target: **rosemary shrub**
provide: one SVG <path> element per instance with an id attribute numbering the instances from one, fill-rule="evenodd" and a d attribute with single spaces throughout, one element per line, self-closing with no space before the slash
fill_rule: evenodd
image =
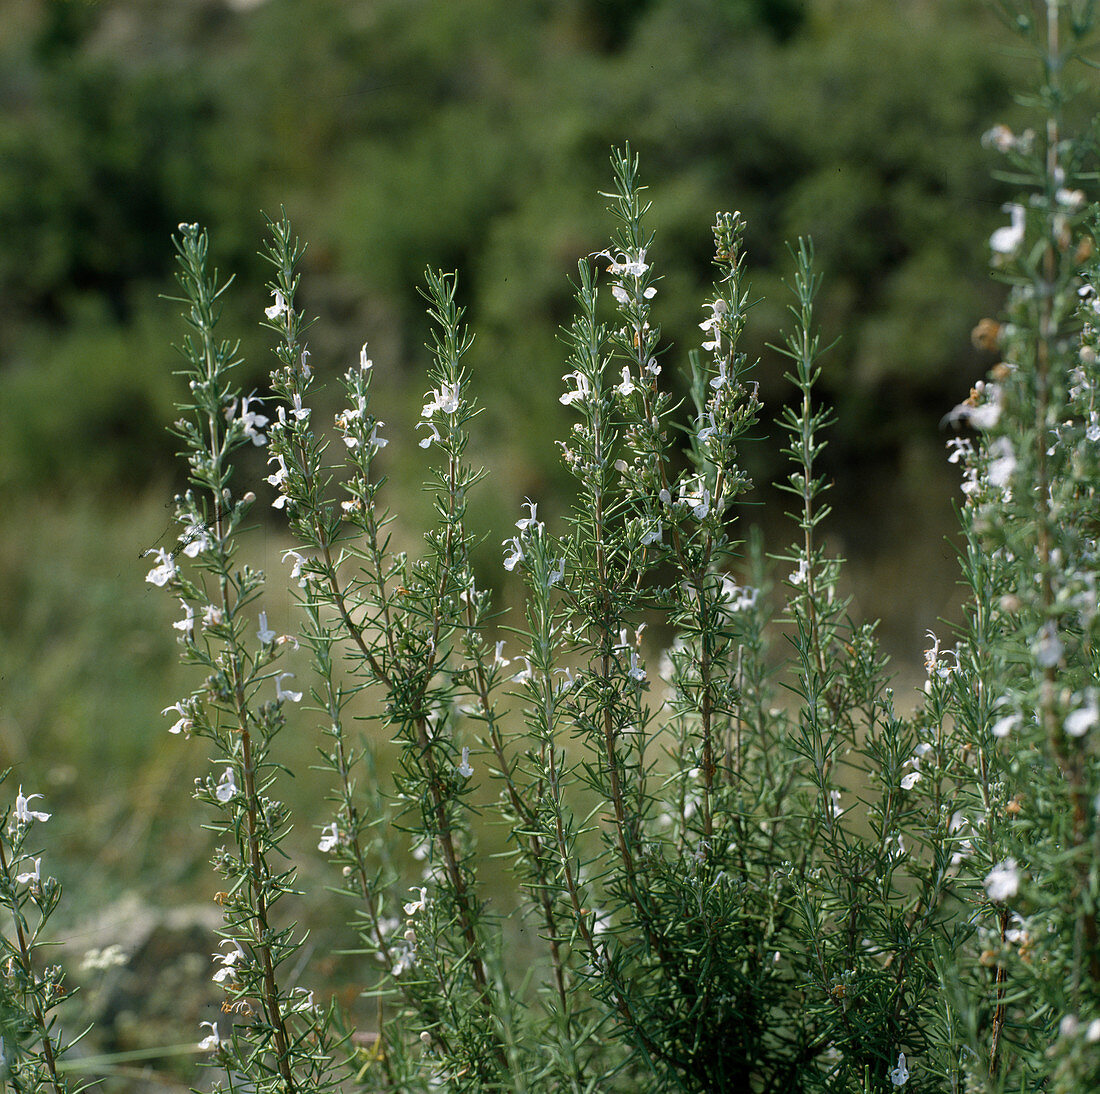
<path id="1" fill-rule="evenodd" d="M 1023 194 L 991 241 L 996 273 L 1010 286 L 1005 320 L 980 323 L 974 336 L 1000 360 L 951 415 L 950 458 L 962 466 L 962 575 L 970 593 L 966 622 L 950 645 L 930 634 L 925 691 L 912 714 L 897 708 L 873 626 L 852 620 L 819 531 L 829 511 L 820 460 L 831 415 L 815 395 L 823 351 L 813 312 L 818 280 L 808 239 L 794 245 L 790 333 L 779 347 L 795 397 L 782 411 L 793 536 L 787 551 L 769 557 L 755 532 L 740 539 L 734 506 L 751 485 L 739 457 L 763 410 L 741 340 L 750 305 L 741 216 L 721 213 L 713 224 L 715 279 L 679 389 L 657 319 L 660 280 L 635 156 L 615 152 L 609 248 L 579 261 L 562 401 L 576 417 L 560 453 L 577 489 L 564 533 L 552 535 L 529 500 L 504 546 L 503 567 L 523 578 L 526 608 L 504 628 L 475 576 L 468 500 L 483 478 L 468 450 L 478 403 L 455 276 L 426 274 L 433 365 L 419 422 L 436 518 L 418 558 L 394 549 L 379 454 L 388 442 L 372 409 L 373 366 L 365 350 L 342 377 L 347 404 L 328 433 L 309 408 L 318 383 L 298 302 L 300 246 L 285 216 L 270 223 L 272 400 L 266 407 L 234 386 L 235 347 L 217 334 L 220 284 L 201 228 L 182 224 L 177 240 L 189 399 L 177 424 L 192 486 L 175 499 L 179 548 L 160 552 L 147 579 L 180 599 L 179 642 L 202 683 L 169 709 L 176 735 L 202 740 L 213 765 L 195 789 L 221 842 L 214 859 L 224 923 L 213 977 L 225 990 L 224 1014 L 204 1039 L 219 1091 L 545 1091 L 1082 1091 L 1100 1089 L 1100 825 L 1096 482 L 1100 479 L 1100 280 L 1091 242 L 1096 220 L 1081 190 L 1092 146 L 1064 135 L 1065 66 L 1090 27 L 1084 13 L 1054 2 L 1015 14 L 1043 61 L 1043 131 L 987 133 Z M 291 983 L 305 935 L 281 910 L 297 880 L 282 848 L 291 820 L 279 797 L 278 735 L 287 726 L 317 735 L 334 811 L 317 824 L 318 847 L 349 907 L 349 952 L 374 1006 L 374 1029 L 352 1030 L 338 1007 Z M 25 844 L 41 814 L 20 791 L 0 841 L 0 897 L 15 927 L 4 943 L 3 1077 L 15 1090 L 66 1089 L 50 1015 L 64 995 L 59 970 L 38 971 L 33 955 L 59 894 Z M 283 514 L 299 546 L 287 554 L 303 620 L 297 637 L 274 633 L 261 606 L 266 577 L 236 559 L 257 494 Z M 494 819 L 506 827 L 511 900 L 488 887 L 478 837 Z M 234 454 L 266 444 L 269 485 L 235 486 Z M 300 642 L 311 655 L 311 681 L 291 683 L 281 659 Z M 539 955 L 513 961 L 519 923 Z M 370 730 L 355 725 L 362 692 L 374 697 Z"/>

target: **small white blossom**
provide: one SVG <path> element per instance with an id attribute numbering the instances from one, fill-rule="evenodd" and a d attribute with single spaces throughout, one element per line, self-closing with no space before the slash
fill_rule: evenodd
<path id="1" fill-rule="evenodd" d="M 208 605 L 203 609 L 202 623 L 204 627 L 211 627 L 221 625 L 224 621 L 224 613 L 223 609 L 214 605 Z"/>
<path id="2" fill-rule="evenodd" d="M 291 414 L 297 421 L 302 421 L 307 420 L 311 412 L 310 408 L 304 407 L 300 393 L 294 392 L 291 397 L 292 401 Z M 281 413 L 283 408 L 279 408 Z"/>
<path id="3" fill-rule="evenodd" d="M 563 555 L 563 557 L 555 561 L 547 576 L 547 583 L 550 587 L 564 583 L 566 561 Z"/>
<path id="4" fill-rule="evenodd" d="M 279 290 L 275 289 L 273 292 L 274 303 L 269 307 L 265 309 L 265 313 L 268 319 L 273 321 L 283 314 L 288 314 L 289 310 L 285 299 Z"/>
<path id="5" fill-rule="evenodd" d="M 163 549 L 151 549 L 144 554 L 156 554 L 158 561 L 157 565 L 146 574 L 146 581 L 160 587 L 164 586 L 175 577 L 178 571 L 173 555 Z"/>
<path id="6" fill-rule="evenodd" d="M 373 366 L 373 362 L 367 356 L 367 343 L 364 343 L 360 351 L 360 369 L 363 373 L 369 371 Z"/>
<path id="7" fill-rule="evenodd" d="M 337 847 L 340 841 L 340 838 L 336 822 L 334 822 L 323 828 L 321 838 L 318 844 L 318 849 L 324 853 L 328 853 Z"/>
<path id="8" fill-rule="evenodd" d="M 200 1029 L 204 1028 L 209 1028 L 211 1032 L 199 1042 L 198 1047 L 199 1051 L 217 1051 L 220 1046 L 221 1040 L 216 1022 L 210 1022 L 204 1021 L 199 1023 Z"/>
<path id="9" fill-rule="evenodd" d="M 34 858 L 34 865 L 33 870 L 16 875 L 15 880 L 17 884 L 29 884 L 33 887 L 37 888 L 40 884 L 40 871 L 41 857 Z"/>
<path id="10" fill-rule="evenodd" d="M 991 485 L 1002 489 L 1006 487 L 1011 479 L 1017 466 L 1017 460 L 1013 451 L 1011 443 L 1006 437 L 999 437 L 990 448 L 992 458 L 988 468 L 988 478 Z"/>
<path id="11" fill-rule="evenodd" d="M 371 435 L 366 442 L 377 451 L 389 444 L 388 440 L 378 436 L 378 429 L 385 424 L 383 421 L 378 421 L 373 424 Z"/>
<path id="12" fill-rule="evenodd" d="M 631 678 L 640 683 L 646 681 L 646 671 L 639 663 L 638 654 L 636 649 L 631 649 L 630 654 L 630 658 L 631 666 L 628 674 Z"/>
<path id="13" fill-rule="evenodd" d="M 265 444 L 267 437 L 259 431 L 269 423 L 268 418 L 249 409 L 250 403 L 260 401 L 253 396 L 246 396 L 241 400 L 240 415 L 236 415 L 236 399 L 225 412 L 226 421 L 232 422 L 236 416 L 241 422 L 245 436 L 252 441 L 253 445 L 258 447 Z"/>
<path id="14" fill-rule="evenodd" d="M 276 636 L 276 632 L 268 627 L 267 618 L 267 612 L 261 611 L 258 618 L 259 627 L 258 632 L 258 638 L 261 644 L 267 644 L 273 642 Z"/>
<path id="15" fill-rule="evenodd" d="M 278 701 L 300 702 L 303 693 L 289 690 L 284 690 L 282 686 L 282 681 L 287 678 L 294 678 L 294 673 L 280 673 L 275 677 L 276 693 Z"/>
<path id="16" fill-rule="evenodd" d="M 1064 730 L 1067 735 L 1073 737 L 1082 737 L 1091 729 L 1096 726 L 1100 717 L 1100 713 L 1098 709 L 1096 692 L 1091 692 L 1087 704 L 1074 710 L 1067 715 L 1064 722 Z"/>
<path id="17" fill-rule="evenodd" d="M 537 521 L 537 503 L 533 502 L 529 499 L 524 502 L 529 511 L 529 516 L 516 522 L 515 527 L 522 532 L 526 532 L 532 529 L 536 534 L 542 527 L 541 523 Z"/>
<path id="18" fill-rule="evenodd" d="M 235 781 L 235 775 L 232 767 L 226 767 L 214 792 L 216 797 L 220 802 L 225 803 L 229 802 L 238 792 L 238 788 Z"/>
<path id="19" fill-rule="evenodd" d="M 409 890 L 412 892 L 419 892 L 419 897 L 417 900 L 403 904 L 405 915 L 410 917 L 425 909 L 427 905 L 426 887 L 414 887 Z"/>
<path id="20" fill-rule="evenodd" d="M 510 572 L 513 571 L 516 565 L 524 559 L 524 553 L 518 537 L 513 537 L 512 539 L 503 541 L 505 547 L 513 545 L 513 552 L 504 559 L 504 568 Z"/>
<path id="21" fill-rule="evenodd" d="M 194 558 L 211 547 L 213 542 L 205 525 L 197 522 L 190 522 L 184 532 L 178 537 L 178 541 L 183 545 L 182 550 L 187 557 Z"/>
<path id="22" fill-rule="evenodd" d="M 588 379 L 581 372 L 575 372 L 564 375 L 563 380 L 575 379 L 576 388 L 560 396 L 559 402 L 564 405 L 570 405 L 575 402 L 587 400 L 591 393 L 591 389 Z"/>
<path id="23" fill-rule="evenodd" d="M 193 727 L 193 722 L 190 711 L 186 708 L 182 701 L 162 710 L 162 715 L 166 715 L 172 712 L 178 713 L 180 716 L 177 722 L 170 728 L 169 732 L 175 734 L 183 734 L 185 738 L 190 736 L 190 732 Z"/>
<path id="24" fill-rule="evenodd" d="M 1054 622 L 1048 622 L 1043 628 L 1033 651 L 1038 665 L 1043 668 L 1051 668 L 1057 666 L 1064 653 L 1064 646 L 1059 637 Z"/>
<path id="25" fill-rule="evenodd" d="M 806 583 L 809 575 L 809 564 L 807 559 L 801 558 L 798 563 L 798 568 L 788 577 L 791 584 L 798 586 Z"/>
<path id="26" fill-rule="evenodd" d="M 997 902 L 1009 900 L 1017 894 L 1019 886 L 1020 876 L 1015 859 L 1007 858 L 993 868 L 984 880 L 984 885 L 990 900 Z"/>
<path id="27" fill-rule="evenodd" d="M 305 587 L 307 583 L 307 577 L 302 575 L 302 567 L 308 560 L 298 552 L 292 549 L 288 549 L 282 554 L 282 559 L 285 563 L 288 557 L 293 558 L 293 564 L 290 576 L 293 579 L 298 578 L 300 587 Z"/>
<path id="28" fill-rule="evenodd" d="M 921 778 L 921 773 L 918 771 L 913 771 L 902 778 L 900 785 L 903 790 L 911 790 Z"/>
<path id="29" fill-rule="evenodd" d="M 33 820 L 45 822 L 50 819 L 51 814 L 29 809 L 29 803 L 34 800 L 42 798 L 43 794 L 32 794 L 24 797 L 21 784 L 16 797 L 14 817 L 17 823 L 26 824 Z"/>
<path id="30" fill-rule="evenodd" d="M 1004 211 L 1009 213 L 1011 218 L 1010 225 L 999 228 L 990 237 L 989 245 L 995 253 L 1004 254 L 1012 254 L 1017 250 L 1024 240 L 1026 223 L 1026 212 L 1024 206 L 1016 202 L 1003 206 Z"/>
<path id="31" fill-rule="evenodd" d="M 627 397 L 637 389 L 630 376 L 629 366 L 625 365 L 621 369 L 622 383 L 616 386 L 615 390 L 620 396 Z"/>
<path id="32" fill-rule="evenodd" d="M 453 383 L 445 383 L 437 390 L 432 390 L 429 394 L 429 402 L 422 408 L 422 417 L 429 418 L 438 410 L 446 414 L 453 414 L 458 410 L 460 403 L 460 383 L 457 381 Z"/>
<path id="33" fill-rule="evenodd" d="M 222 967 L 214 973 L 212 978 L 215 983 L 223 983 L 234 978 L 236 964 L 247 956 L 239 944 L 231 939 L 225 939 L 220 945 L 227 952 L 212 954 L 214 960 L 220 962 Z"/>
<path id="34" fill-rule="evenodd" d="M 473 774 L 473 769 L 469 762 L 469 747 L 465 746 L 462 749 L 462 756 L 461 763 L 458 768 L 458 773 L 467 778 Z"/>
<path id="35" fill-rule="evenodd" d="M 1003 716 L 995 721 L 991 728 L 992 735 L 997 738 L 1005 738 L 1015 729 L 1022 724 L 1022 715 L 1018 713 L 1015 713 Z"/>
<path id="36" fill-rule="evenodd" d="M 433 422 L 423 420 L 418 423 L 417 428 L 426 427 L 431 430 L 431 435 L 425 437 L 418 442 L 419 447 L 426 449 L 434 442 L 441 442 L 441 436 L 437 428 Z"/>
<path id="37" fill-rule="evenodd" d="M 610 263 L 606 268 L 607 272 L 615 276 L 629 275 L 639 279 L 650 267 L 645 261 L 645 249 L 641 248 L 636 259 L 631 259 L 629 255 L 620 252 L 617 258 L 613 257 L 609 251 L 600 252 L 593 257 L 607 257 Z"/>
<path id="38" fill-rule="evenodd" d="M 188 636 L 193 635 L 194 629 L 194 610 L 192 606 L 181 598 L 180 603 L 185 613 L 184 618 L 172 624 L 173 628 Z"/>
<path id="39" fill-rule="evenodd" d="M 904 1053 L 899 1053 L 897 1067 L 891 1070 L 889 1074 L 891 1082 L 894 1086 L 902 1086 L 908 1081 L 910 1074 L 906 1065 L 906 1058 Z"/>

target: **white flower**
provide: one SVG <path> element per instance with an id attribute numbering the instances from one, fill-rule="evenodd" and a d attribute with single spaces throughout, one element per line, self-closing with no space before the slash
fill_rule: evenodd
<path id="1" fill-rule="evenodd" d="M 623 397 L 627 397 L 635 391 L 636 387 L 630 376 L 629 366 L 624 365 L 621 371 L 622 379 L 622 383 L 616 386 L 615 390 Z"/>
<path id="2" fill-rule="evenodd" d="M 288 307 L 285 299 L 279 290 L 275 289 L 273 292 L 274 301 L 273 305 L 265 309 L 265 313 L 268 319 L 274 321 L 279 315 L 288 314 Z"/>
<path id="3" fill-rule="evenodd" d="M 22 825 L 34 820 L 45 822 L 50 819 L 50 814 L 29 809 L 29 803 L 33 800 L 43 798 L 43 794 L 34 794 L 24 797 L 20 784 L 15 803 L 15 820 Z"/>
<path id="4" fill-rule="evenodd" d="M 247 955 L 237 942 L 231 939 L 226 939 L 220 944 L 223 949 L 228 946 L 232 948 L 225 953 L 216 953 L 211 956 L 216 960 L 221 962 L 222 966 L 212 977 L 214 983 L 222 983 L 233 978 L 236 964 Z"/>
<path id="5" fill-rule="evenodd" d="M 709 439 L 714 435 L 719 432 L 715 419 L 713 411 L 709 411 L 707 415 L 710 425 L 706 427 L 698 429 L 697 437 L 700 444 L 706 444 Z"/>
<path id="6" fill-rule="evenodd" d="M 308 349 L 303 347 L 300 354 L 299 365 L 304 377 L 307 379 L 311 377 L 311 369 L 308 363 L 308 358 L 312 355 Z"/>
<path id="7" fill-rule="evenodd" d="M 419 900 L 406 903 L 403 906 L 405 914 L 410 917 L 425 909 L 427 904 L 426 891 L 425 887 L 414 887 L 409 890 L 412 892 L 419 892 Z"/>
<path id="8" fill-rule="evenodd" d="M 1019 886 L 1020 877 L 1015 859 L 1009 858 L 994 866 L 985 879 L 984 885 L 990 900 L 997 902 L 1008 900 L 1017 894 Z"/>
<path id="9" fill-rule="evenodd" d="M 151 569 L 146 576 L 146 581 L 160 587 L 164 586 L 175 577 L 178 571 L 173 555 L 163 549 L 148 549 L 145 554 L 156 554 L 158 561 L 158 565 Z"/>
<path id="10" fill-rule="evenodd" d="M 659 518 L 655 525 L 648 530 L 642 537 L 640 541 L 641 545 L 644 546 L 659 544 L 663 542 L 663 526 L 662 522 Z"/>
<path id="11" fill-rule="evenodd" d="M 1058 636 L 1055 624 L 1051 621 L 1044 626 L 1034 649 L 1037 664 L 1043 668 L 1051 668 L 1057 666 L 1064 653 L 1064 646 Z"/>
<path id="12" fill-rule="evenodd" d="M 278 701 L 300 702 L 303 693 L 283 689 L 282 684 L 282 680 L 289 678 L 294 678 L 294 673 L 280 673 L 275 678 L 276 692 Z"/>
<path id="13" fill-rule="evenodd" d="M 1011 224 L 997 229 L 990 238 L 989 245 L 994 252 L 1001 254 L 1011 254 L 1017 250 L 1022 243 L 1025 235 L 1026 216 L 1025 207 L 1017 203 L 1011 203 L 1003 206 L 1004 211 L 1009 213 L 1011 218 Z"/>
<path id="14" fill-rule="evenodd" d="M 564 556 L 554 562 L 553 567 L 547 575 L 547 582 L 548 586 L 554 586 L 560 584 L 564 581 L 566 562 Z"/>
<path id="15" fill-rule="evenodd" d="M 1071 712 L 1066 716 L 1064 723 L 1064 730 L 1067 735 L 1073 737 L 1082 737 L 1092 728 L 1097 725 L 1100 715 L 1098 708 L 1096 695 L 1094 691 L 1090 696 L 1086 705 Z"/>
<path id="16" fill-rule="evenodd" d="M 204 627 L 211 627 L 221 625 L 224 621 L 224 613 L 223 609 L 212 604 L 205 607 L 203 613 L 202 622 Z"/>
<path id="17" fill-rule="evenodd" d="M 1006 437 L 999 437 L 989 449 L 992 457 L 988 470 L 988 477 L 990 484 L 1002 489 L 1006 487 L 1015 471 L 1017 464 L 1017 460 L 1014 454 L 1011 443 Z"/>
<path id="18" fill-rule="evenodd" d="M 291 414 L 297 421 L 302 421 L 308 418 L 311 412 L 309 408 L 303 407 L 301 395 L 295 391 L 292 395 L 292 405 Z M 283 411 L 282 406 L 278 410 Z"/>
<path id="19" fill-rule="evenodd" d="M 276 455 L 269 458 L 268 462 L 278 462 L 278 469 L 271 475 L 264 479 L 281 491 L 273 503 L 273 508 L 282 509 L 289 499 L 283 490 L 289 474 L 283 455 Z"/>
<path id="20" fill-rule="evenodd" d="M 250 410 L 248 405 L 252 402 L 260 402 L 253 396 L 247 396 L 242 399 L 239 417 L 246 438 L 250 439 L 255 446 L 261 446 L 266 443 L 266 436 L 258 431 L 268 424 L 269 420 L 266 416 Z M 235 418 L 236 404 L 236 399 L 233 403 L 225 412 L 226 419 L 231 422 Z"/>
<path id="21" fill-rule="evenodd" d="M 438 391 L 433 389 L 429 394 L 431 400 L 422 408 L 422 417 L 429 418 L 438 410 L 448 414 L 453 414 L 458 410 L 460 403 L 460 382 L 443 383 Z"/>
<path id="22" fill-rule="evenodd" d="M 900 785 L 903 790 L 911 790 L 921 778 L 921 773 L 918 771 L 913 771 L 902 778 Z"/>
<path id="23" fill-rule="evenodd" d="M 559 402 L 564 405 L 570 405 L 575 402 L 587 400 L 591 393 L 591 389 L 588 379 L 581 372 L 572 372 L 563 376 L 563 380 L 574 379 L 577 388 L 560 396 Z"/>
<path id="24" fill-rule="evenodd" d="M 373 366 L 373 362 L 367 356 L 367 343 L 364 343 L 360 352 L 360 370 L 364 372 L 369 371 Z"/>
<path id="25" fill-rule="evenodd" d="M 510 572 L 513 571 L 516 565 L 524 559 L 524 553 L 518 537 L 513 537 L 512 539 L 503 541 L 504 546 L 513 545 L 513 552 L 504 559 L 504 568 Z"/>
<path id="26" fill-rule="evenodd" d="M 1016 144 L 1016 138 L 1013 132 L 1007 125 L 997 124 L 983 134 L 981 140 L 982 146 L 991 147 L 1003 154 L 1012 150 Z"/>
<path id="27" fill-rule="evenodd" d="M 193 726 L 193 721 L 190 712 L 185 706 L 183 702 L 179 702 L 161 711 L 163 716 L 173 712 L 178 713 L 180 716 L 178 721 L 170 728 L 169 732 L 175 734 L 182 734 L 186 737 L 190 737 L 190 732 Z"/>
<path id="28" fill-rule="evenodd" d="M 794 585 L 802 585 L 807 581 L 809 574 L 809 564 L 807 559 L 801 558 L 798 563 L 798 569 L 789 576 L 789 581 Z"/>
<path id="29" fill-rule="evenodd" d="M 183 545 L 182 551 L 187 557 L 194 558 L 207 549 L 213 544 L 208 532 L 208 528 L 203 524 L 190 521 L 184 532 L 178 537 L 178 541 Z"/>
<path id="30" fill-rule="evenodd" d="M 537 503 L 531 501 L 528 499 L 523 503 L 529 509 L 529 516 L 516 522 L 515 526 L 519 531 L 524 532 L 532 529 L 536 534 L 541 528 L 541 524 L 537 520 Z"/>
<path id="31" fill-rule="evenodd" d="M 323 828 L 321 838 L 318 845 L 318 849 L 323 853 L 327 853 L 333 850 L 340 842 L 340 838 L 336 822 L 334 822 Z"/>
<path id="32" fill-rule="evenodd" d="M 300 586 L 304 588 L 307 582 L 307 577 L 302 576 L 302 567 L 308 561 L 305 557 L 293 549 L 289 549 L 283 552 L 282 559 L 285 562 L 289 556 L 294 560 L 290 576 L 291 579 L 298 578 Z"/>
<path id="33" fill-rule="evenodd" d="M 173 628 L 178 630 L 187 635 L 192 635 L 194 630 L 194 609 L 185 601 L 181 598 L 180 603 L 185 613 L 184 618 L 172 624 Z"/>
<path id="34" fill-rule="evenodd" d="M 710 335 L 710 340 L 702 342 L 703 348 L 709 351 L 719 351 L 721 343 L 721 334 L 720 330 L 721 318 L 727 311 L 726 301 L 720 298 L 711 303 L 705 304 L 703 308 L 710 308 L 712 315 L 699 325 L 700 329 Z"/>
<path id="35" fill-rule="evenodd" d="M 261 611 L 258 618 L 259 627 L 258 632 L 258 638 L 261 644 L 267 644 L 273 642 L 276 636 L 276 632 L 268 627 L 267 620 L 267 612 Z"/>
<path id="36" fill-rule="evenodd" d="M 26 872 L 16 875 L 15 881 L 19 884 L 29 884 L 37 888 L 40 884 L 40 869 L 41 857 L 34 858 L 34 867 L 32 871 Z"/>
<path id="37" fill-rule="evenodd" d="M 434 423 L 427 421 L 422 421 L 418 423 L 417 428 L 426 427 L 431 430 L 431 435 L 423 438 L 418 442 L 420 447 L 426 449 L 434 442 L 440 442 L 441 438 L 440 434 Z"/>
<path id="38" fill-rule="evenodd" d="M 376 451 L 388 445 L 389 441 L 378 436 L 378 429 L 385 424 L 383 421 L 377 421 L 372 428 L 372 431 L 367 443 L 371 445 Z"/>
<path id="39" fill-rule="evenodd" d="M 220 802 L 225 803 L 229 801 L 237 794 L 238 788 L 236 784 L 234 772 L 231 767 L 226 767 L 215 790 L 215 796 Z"/>
<path id="40" fill-rule="evenodd" d="M 210 1029 L 210 1034 L 201 1040 L 198 1045 L 199 1051 L 215 1051 L 219 1048 L 221 1041 L 217 1025 L 215 1022 L 205 1022 L 200 1022 L 200 1030 L 205 1027 Z"/>
<path id="41" fill-rule="evenodd" d="M 503 649 L 505 644 L 505 640 L 501 640 L 496 643 L 494 659 L 494 666 L 504 667 L 510 664 L 511 660 L 503 657 Z"/>
<path id="42" fill-rule="evenodd" d="M 644 668 L 640 666 L 638 658 L 637 650 L 631 648 L 630 657 L 631 667 L 628 674 L 631 678 L 640 683 L 646 681 L 646 672 Z"/>
<path id="43" fill-rule="evenodd" d="M 891 1070 L 889 1074 L 891 1082 L 894 1086 L 903 1086 L 908 1080 L 910 1074 L 906 1065 L 906 1058 L 904 1053 L 899 1053 L 897 1067 Z"/>
<path id="44" fill-rule="evenodd" d="M 1003 716 L 993 723 L 991 730 L 992 735 L 997 738 L 1004 738 L 1022 723 L 1022 715 L 1018 713 Z"/>
<path id="45" fill-rule="evenodd" d="M 465 745 L 462 749 L 462 758 L 461 763 L 458 768 L 458 772 L 464 777 L 470 777 L 473 773 L 473 769 L 468 761 L 470 748 Z"/>
<path id="46" fill-rule="evenodd" d="M 632 259 L 627 254 L 620 252 L 617 258 L 613 258 L 609 251 L 600 252 L 592 257 L 607 257 L 611 263 L 606 267 L 606 271 L 616 276 L 626 274 L 639 279 L 650 267 L 645 261 L 645 248 L 639 250 L 637 259 Z"/>
<path id="47" fill-rule="evenodd" d="M 416 960 L 416 954 L 415 947 L 411 945 L 405 945 L 397 954 L 396 959 L 391 969 L 391 974 L 395 977 L 399 977 L 406 971 L 414 965 Z"/>
<path id="48" fill-rule="evenodd" d="M 693 514 L 697 520 L 704 520 L 710 511 L 711 499 L 709 492 L 701 480 L 697 479 L 691 482 L 682 484 L 679 493 L 679 500 L 681 504 L 685 504 L 691 507 Z"/>

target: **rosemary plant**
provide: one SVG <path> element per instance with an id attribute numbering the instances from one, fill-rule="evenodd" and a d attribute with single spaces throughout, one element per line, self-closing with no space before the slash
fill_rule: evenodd
<path id="1" fill-rule="evenodd" d="M 738 503 L 752 486 L 742 456 L 764 412 L 742 338 L 751 311 L 743 217 L 719 213 L 713 227 L 715 280 L 702 306 L 701 336 L 678 370 L 658 324 L 661 277 L 635 155 L 614 152 L 609 246 L 579 261 L 561 401 L 575 421 L 559 448 L 576 496 L 558 535 L 528 499 L 503 547 L 503 569 L 523 581 L 525 607 L 504 626 L 476 572 L 469 502 L 484 476 L 468 451 L 479 407 L 456 275 L 426 273 L 432 363 L 418 429 L 435 519 L 415 557 L 397 548 L 380 454 L 389 442 L 373 408 L 374 367 L 365 347 L 341 378 L 346 404 L 328 431 L 312 409 L 323 365 L 312 365 L 298 279 L 303 249 L 285 215 L 269 223 L 269 328 L 275 357 L 266 405 L 234 384 L 235 347 L 217 334 L 220 284 L 201 228 L 182 224 L 177 239 L 189 399 L 177 425 L 191 484 L 176 500 L 179 547 L 159 552 L 147 579 L 180 599 L 179 644 L 203 679 L 172 708 L 172 733 L 204 742 L 210 766 L 195 787 L 220 844 L 214 856 L 224 917 L 213 976 L 226 998 L 203 1043 L 221 1091 L 749 1091 L 758 1094 L 911 1091 L 1067 1092 L 1100 1089 L 1100 805 L 1096 483 L 1100 474 L 1100 265 L 1094 256 L 1095 212 L 1085 198 L 1093 146 L 1063 132 L 1073 61 L 1091 29 L 1091 11 L 1050 1 L 1012 14 L 1042 63 L 1042 132 L 986 134 L 1022 195 L 991 240 L 996 273 L 1010 286 L 1005 320 L 979 323 L 974 338 L 1000 360 L 951 415 L 950 458 L 961 466 L 967 620 L 952 642 L 932 635 L 917 709 L 895 702 L 873 624 L 853 620 L 821 531 L 829 513 L 822 457 L 832 416 L 816 387 L 827 358 L 814 313 L 819 280 L 809 239 L 794 244 L 790 330 L 773 352 L 786 361 L 792 397 L 781 413 L 792 536 L 785 551 L 739 529 Z M 24 845 L 40 814 L 20 792 L 0 842 L 0 897 L 14 924 L 3 944 L 0 1085 L 64 1091 L 52 1011 L 65 995 L 58 971 L 39 972 L 34 950 L 59 894 Z M 371 1006 L 358 1024 L 298 981 L 304 933 L 284 910 L 298 883 L 287 849 L 278 736 L 287 726 L 315 736 L 332 807 L 314 833 L 348 908 L 348 962 Z M 301 613 L 298 636 L 276 634 L 261 607 L 266 578 L 237 559 L 258 494 L 285 520 L 297 546 L 286 554 Z M 233 459 L 243 448 L 267 446 L 267 484 L 236 485 Z M 486 879 L 490 824 L 503 826 L 508 893 Z M 301 644 L 310 656 L 310 683 L 293 681 L 283 657 Z"/>

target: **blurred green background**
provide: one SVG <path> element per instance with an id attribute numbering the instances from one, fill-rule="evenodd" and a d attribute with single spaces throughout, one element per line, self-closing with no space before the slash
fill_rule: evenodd
<path id="1" fill-rule="evenodd" d="M 476 451 L 494 475 L 474 517 L 487 534 L 485 583 L 503 582 L 495 548 L 530 495 L 552 516 L 567 511 L 570 491 L 552 443 L 570 424 L 558 400 L 564 368 L 556 328 L 569 320 L 576 259 L 607 246 L 608 149 L 629 139 L 654 202 L 652 261 L 664 278 L 656 303 L 669 351 L 665 376 L 699 340 L 715 210 L 743 211 L 756 305 L 747 338 L 771 421 L 787 394 L 773 343 L 785 318 L 788 238 L 811 234 L 825 275 L 820 314 L 825 340 L 841 339 L 825 359 L 824 391 L 838 409 L 825 468 L 836 481 L 830 544 L 847 559 L 855 612 L 883 618 L 883 643 L 904 669 L 918 661 L 925 630 L 956 611 L 951 531 L 958 479 L 945 462 L 939 420 L 993 361 L 970 346 L 969 329 L 998 308 L 1003 291 L 986 276 L 987 240 L 1008 194 L 978 137 L 995 122 L 1020 123 L 1012 95 L 1032 78 L 989 6 L 967 0 L 0 0 L 0 640 L 0 761 L 27 790 L 46 794 L 54 874 L 105 903 L 136 887 L 149 902 L 171 905 L 212 888 L 188 790 L 202 766 L 159 713 L 193 685 L 176 661 L 173 602 L 144 581 L 143 550 L 170 535 L 167 501 L 182 482 L 166 427 L 181 392 L 171 345 L 183 332 L 174 303 L 172 231 L 181 220 L 207 225 L 217 266 L 239 279 L 224 309 L 225 335 L 243 340 L 242 387 L 263 394 L 271 352 L 258 323 L 265 303 L 261 213 L 285 208 L 308 245 L 301 303 L 321 319 L 309 336 L 319 378 L 335 379 L 370 341 L 393 505 L 413 546 L 427 502 L 417 488 L 425 465 L 413 431 L 424 390 L 426 325 L 417 289 L 425 265 L 460 270 L 460 295 L 478 339 L 468 359 L 485 406 Z M 770 482 L 782 472 L 773 435 L 745 453 L 760 487 L 746 518 L 763 522 L 774 550 L 785 543 Z M 285 627 L 293 606 L 282 586 L 283 524 L 271 510 L 251 549 L 275 579 L 268 612 Z M 317 785 L 298 779 L 305 843 L 323 818 Z M 315 743 L 307 732 L 291 745 L 305 768 Z M 259 483 L 261 456 L 241 474 Z"/>

